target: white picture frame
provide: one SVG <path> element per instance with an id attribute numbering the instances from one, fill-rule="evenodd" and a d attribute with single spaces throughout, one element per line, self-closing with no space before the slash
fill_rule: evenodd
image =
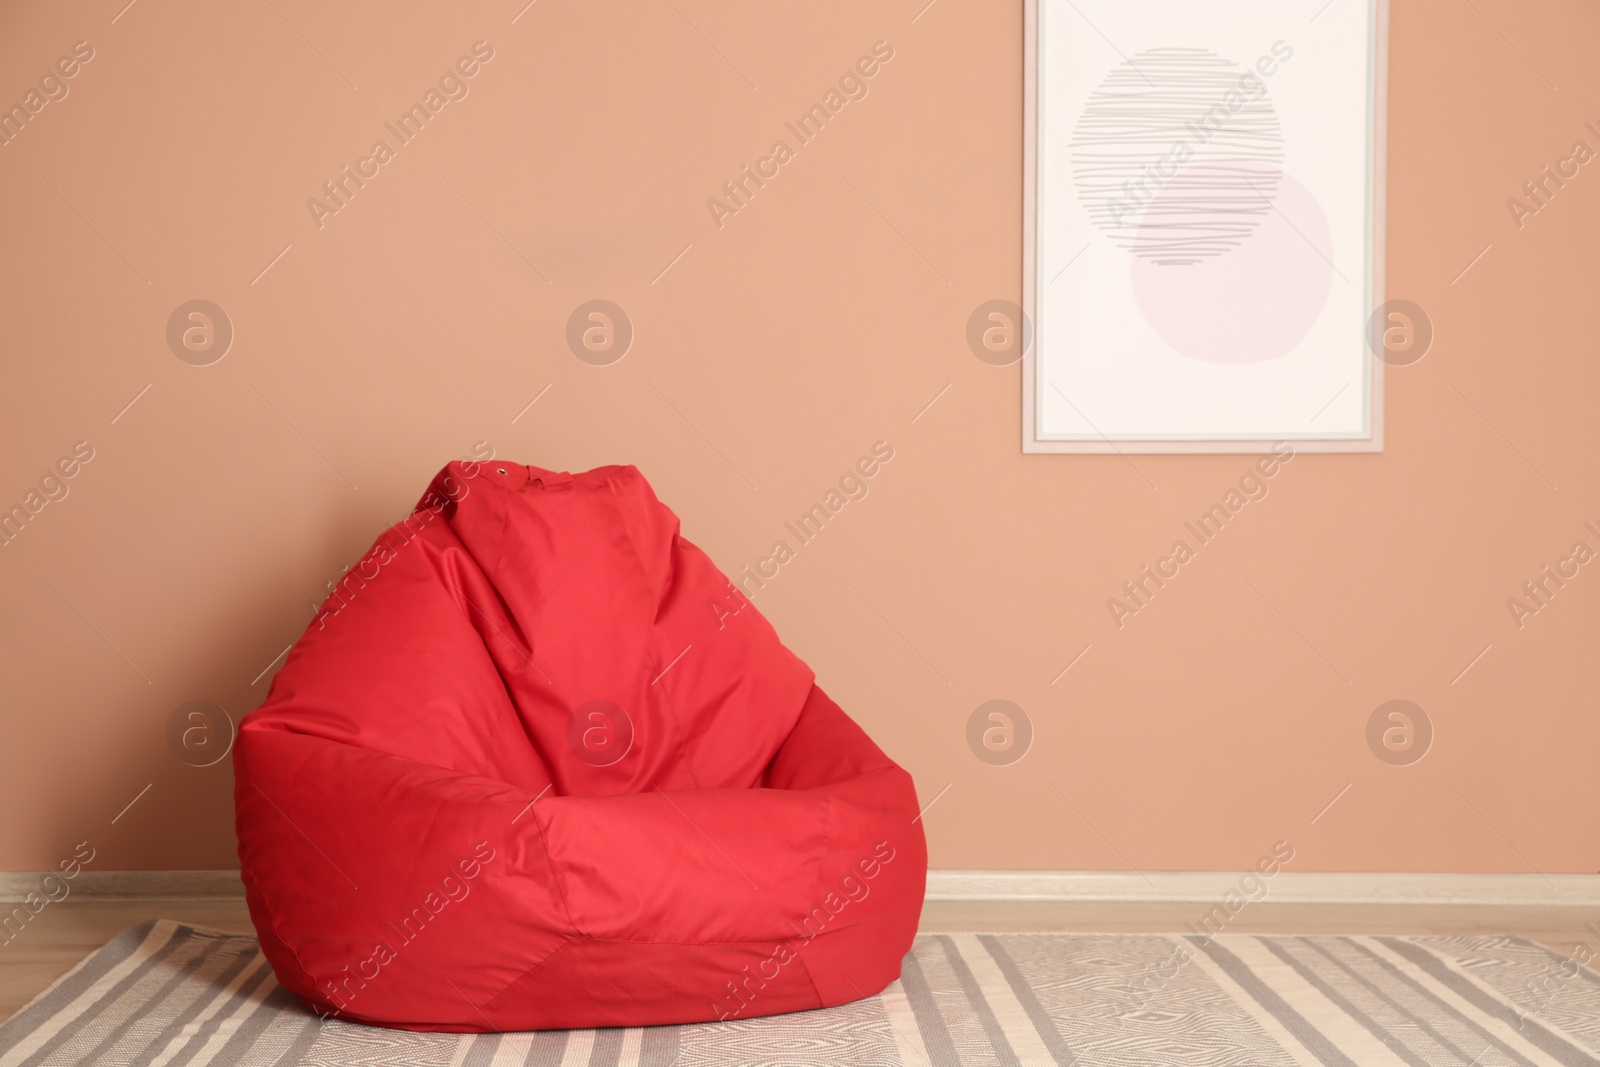
<path id="1" fill-rule="evenodd" d="M 1023 351 L 1024 453 L 1254 453 L 1284 441 L 1305 452 L 1382 452 L 1384 363 L 1371 350 L 1372 315 L 1384 301 L 1384 210 L 1388 0 L 1212 0 L 1203 6 L 1176 0 L 1025 0 Z"/>

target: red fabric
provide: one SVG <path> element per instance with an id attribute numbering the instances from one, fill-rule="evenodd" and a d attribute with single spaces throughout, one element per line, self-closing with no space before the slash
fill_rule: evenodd
<path id="1" fill-rule="evenodd" d="M 347 1019 L 415 1030 L 475 1031 L 661 1024 L 739 1018 L 839 1004 L 874 994 L 898 976 L 921 910 L 927 857 L 912 782 L 814 683 L 812 674 L 702 552 L 679 536 L 678 522 L 633 467 L 607 467 L 576 475 L 496 462 L 446 466 L 408 520 L 388 530 L 341 582 L 290 654 L 265 703 L 243 721 L 235 749 L 237 828 L 250 913 L 279 981 L 313 1009 Z"/>

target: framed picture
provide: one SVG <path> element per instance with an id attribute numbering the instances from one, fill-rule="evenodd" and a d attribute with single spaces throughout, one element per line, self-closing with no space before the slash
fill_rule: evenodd
<path id="1" fill-rule="evenodd" d="M 1286 440 L 1299 451 L 1381 452 L 1384 360 L 1374 357 L 1373 330 L 1383 337 L 1384 173 L 1387 0 L 1027 0 L 1025 68 L 1024 452 L 1256 452 Z"/>

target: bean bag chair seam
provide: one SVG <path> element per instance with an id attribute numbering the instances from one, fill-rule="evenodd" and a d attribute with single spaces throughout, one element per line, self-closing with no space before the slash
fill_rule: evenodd
<path id="1" fill-rule="evenodd" d="M 687 735 L 684 731 L 684 736 L 680 737 L 674 751 L 678 754 L 681 761 L 681 766 L 695 789 L 703 788 L 694 772 L 693 762 L 687 749 Z M 667 686 L 663 684 L 660 688 L 660 694 L 664 702 L 671 711 L 681 726 L 683 720 L 679 713 L 676 705 L 672 700 Z"/>
<path id="2" fill-rule="evenodd" d="M 516 976 L 498 993 L 484 1005 L 484 1015 L 497 1010 L 500 1000 L 512 992 L 517 985 L 551 963 L 557 955 L 580 941 L 598 944 L 665 946 L 695 948 L 707 946 L 730 947 L 747 947 L 761 951 L 774 939 L 763 939 L 721 942 L 661 942 L 595 937 L 580 934 L 566 938 L 543 958 Z M 818 1007 L 828 1006 L 816 984 L 814 976 L 802 957 L 797 952 L 795 957 L 806 977 L 806 982 Z M 462 1024 L 473 1022 L 470 1016 Z"/>
<path id="3" fill-rule="evenodd" d="M 614 476 L 608 474 L 604 483 L 611 495 L 610 507 L 619 520 L 618 525 L 621 529 L 631 551 L 630 562 L 634 564 L 635 575 L 643 588 L 650 588 L 649 574 L 644 565 L 645 553 L 636 538 L 632 523 L 626 521 L 626 517 Z M 670 598 L 676 583 L 677 573 L 676 566 L 668 569 L 664 585 L 652 592 L 656 598 L 652 623 L 659 620 L 662 605 Z M 650 647 L 653 642 L 647 642 L 646 651 L 652 658 L 651 674 L 658 674 L 662 666 L 661 656 L 658 650 Z M 673 535 L 669 553 L 676 554 L 682 537 L 676 529 Z M 685 753 L 681 737 L 677 751 Z M 666 686 L 661 686 L 661 694 L 666 699 Z"/>
<path id="4" fill-rule="evenodd" d="M 500 569 L 504 560 L 504 547 L 506 530 L 509 526 L 511 509 L 508 501 L 497 499 L 496 503 L 501 512 L 502 521 L 493 541 L 494 557 L 490 566 L 484 566 L 480 563 L 495 589 L 499 589 Z M 533 654 L 530 641 L 530 656 Z"/>
<path id="5" fill-rule="evenodd" d="M 641 579 L 641 584 L 648 588 L 648 576 L 640 565 L 645 557 L 629 523 L 620 520 L 619 524 L 631 551 L 630 561 L 636 565 L 637 576 Z M 609 476 L 605 483 L 610 491 L 611 498 L 609 506 L 619 519 L 623 518 L 623 509 L 618 497 L 614 483 Z M 667 586 L 657 591 L 656 611 L 651 620 L 659 619 L 660 604 L 670 596 L 672 575 L 669 571 Z M 676 537 L 674 537 L 674 547 L 676 547 Z M 653 667 L 659 667 L 658 661 Z"/>
<path id="6" fill-rule="evenodd" d="M 494 600 L 515 637 L 504 633 L 489 617 L 487 612 L 477 606 L 463 589 L 447 576 L 443 554 L 437 557 L 440 566 L 437 571 L 450 587 L 453 601 L 460 610 L 465 625 L 482 635 L 474 620 L 474 613 L 481 617 L 496 637 L 512 648 L 526 663 L 543 676 L 543 672 L 537 667 L 533 643 L 521 628 L 499 590 L 493 589 Z M 506 671 L 493 655 L 489 654 L 487 658 L 503 685 L 510 686 Z M 482 569 L 481 564 L 466 547 L 458 544 L 462 553 Z M 490 735 L 490 741 L 497 737 L 501 724 L 498 720 Z M 507 706 L 512 718 L 518 718 L 515 706 L 508 701 Z M 442 544 L 441 549 L 453 547 Z M 525 653 L 522 648 L 524 644 L 528 647 Z M 460 602 L 455 602 L 458 595 Z"/>
<path id="7" fill-rule="evenodd" d="M 290 941 L 283 937 L 278 925 L 278 916 L 268 899 L 268 893 L 260 883 L 247 869 L 241 871 L 242 880 L 248 883 L 247 888 L 253 887 L 255 895 L 259 898 L 270 928 L 273 941 L 289 954 L 304 981 L 305 986 L 312 991 L 316 990 L 316 981 Z"/>
<path id="8" fill-rule="evenodd" d="M 500 632 L 483 612 L 474 605 L 465 591 L 446 578 L 452 588 L 463 600 L 463 612 L 468 625 L 476 629 L 472 619 L 474 610 L 484 616 L 485 623 L 532 665 L 535 653 L 533 643 L 523 631 L 500 590 L 499 570 L 503 563 L 505 531 L 509 525 L 510 509 L 497 493 L 492 496 L 493 506 L 499 508 L 502 518 L 501 524 L 492 542 L 492 560 L 479 559 L 458 537 L 452 537 L 450 543 L 440 543 L 441 554 L 435 558 L 442 570 L 445 564 L 443 552 L 453 547 L 457 548 L 482 571 L 494 593 L 494 599 L 507 621 L 527 646 L 527 653 L 523 653 L 520 645 Z M 496 672 L 504 676 L 497 663 Z"/>
<path id="9" fill-rule="evenodd" d="M 565 938 L 542 958 L 515 976 L 485 1004 L 485 1012 L 496 1007 L 502 998 L 514 990 L 518 984 L 549 963 L 558 954 L 578 940 L 598 940 L 575 932 Z"/>
<path id="10" fill-rule="evenodd" d="M 777 942 L 793 940 L 792 936 L 785 935 L 757 938 L 744 938 L 732 940 L 673 940 L 669 941 L 606 937 L 576 933 L 569 940 L 580 939 L 596 943 L 658 947 L 674 947 L 695 948 L 708 946 L 719 947 L 764 946 Z"/>
<path id="11" fill-rule="evenodd" d="M 809 966 L 802 955 L 797 952 L 795 958 L 806 977 L 807 982 L 819 1007 L 829 1007 L 816 983 L 815 978 Z"/>
<path id="12" fill-rule="evenodd" d="M 571 909 L 562 875 L 549 851 L 546 822 L 535 812 L 535 825 L 539 832 L 540 849 L 550 873 L 551 882 L 561 901 L 562 908 L 566 915 L 566 926 L 577 936 L 588 936 L 578 929 Z"/>
<path id="13" fill-rule="evenodd" d="M 837 850 L 837 815 L 834 797 L 826 794 L 823 798 L 824 809 L 823 830 L 823 857 L 831 854 Z M 823 864 L 819 862 L 816 866 L 816 881 L 812 899 L 821 901 L 823 894 Z"/>

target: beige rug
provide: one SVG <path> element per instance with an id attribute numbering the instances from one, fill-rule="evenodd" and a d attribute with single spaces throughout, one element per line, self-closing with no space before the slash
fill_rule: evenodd
<path id="1" fill-rule="evenodd" d="M 708 1067 L 734 1064 L 965 1067 L 972 1065 L 1139 1065 L 1404 1067 L 1600 1064 L 1600 977 L 1527 940 L 1504 937 L 1187 936 L 1082 934 L 923 935 L 906 960 L 902 979 L 877 998 L 828 1010 L 728 1023 L 583 1031 L 473 1035 L 414 1034 L 318 1020 L 278 987 L 253 938 L 161 920 L 129 930 L 81 963 L 0 1028 L 0 1067 L 57 1064 L 280 1067 L 396 1064 L 411 1067 Z"/>

